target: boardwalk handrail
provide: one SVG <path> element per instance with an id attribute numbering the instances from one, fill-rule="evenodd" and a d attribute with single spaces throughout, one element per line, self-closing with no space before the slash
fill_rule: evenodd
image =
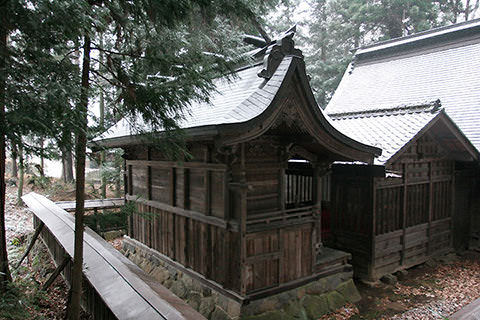
<path id="1" fill-rule="evenodd" d="M 101 199 L 85 200 L 85 205 L 84 203 L 85 210 L 89 210 L 108 209 L 119 208 L 125 204 L 125 198 L 108 198 L 106 199 Z M 54 203 L 68 212 L 75 211 L 75 207 L 76 203 L 75 201 L 58 201 Z"/>
<path id="2" fill-rule="evenodd" d="M 168 290 L 152 279 L 139 268 L 89 228 L 85 228 L 84 241 L 84 264 L 83 273 L 88 281 L 100 296 L 107 307 L 119 319 L 177 319 L 182 320 L 205 319 L 205 318 Z M 45 225 L 70 257 L 73 257 L 74 245 L 74 221 L 73 217 L 45 197 L 32 192 L 21 198 L 33 212 Z"/>

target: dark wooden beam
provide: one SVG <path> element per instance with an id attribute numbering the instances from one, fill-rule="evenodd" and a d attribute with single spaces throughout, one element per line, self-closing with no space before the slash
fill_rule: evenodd
<path id="1" fill-rule="evenodd" d="M 428 233 L 427 252 L 427 256 L 429 256 L 431 252 L 431 248 L 432 244 L 431 242 L 432 234 L 432 229 L 433 207 L 433 194 L 434 196 L 433 189 L 432 168 L 432 162 L 428 162 L 428 166 L 429 186 L 429 195 L 428 216 Z"/>
<path id="2" fill-rule="evenodd" d="M 40 233 L 44 226 L 44 223 L 42 222 L 41 221 L 35 230 L 34 234 L 27 248 L 27 249 L 15 267 L 15 269 L 18 269 L 21 264 L 22 264 L 23 260 L 27 257 L 38 237 Z"/>
<path id="3" fill-rule="evenodd" d="M 408 171 L 408 166 L 407 164 L 403 164 L 403 197 L 402 218 L 402 249 L 401 253 L 400 266 L 404 265 L 405 258 L 406 236 L 406 226 L 408 197 L 408 177 L 407 179 Z"/>
<path id="4" fill-rule="evenodd" d="M 247 291 L 246 285 L 247 283 L 247 260 L 246 262 L 247 254 L 246 249 L 247 215 L 247 190 L 246 167 L 246 161 L 245 157 L 246 155 L 245 144 L 243 141 L 240 145 L 240 164 L 241 168 L 240 179 L 240 221 L 240 254 L 241 268 L 240 266 L 241 275 L 240 292 L 242 296 L 245 296 Z"/>
<path id="5" fill-rule="evenodd" d="M 66 266 L 70 260 L 70 258 L 69 256 L 65 256 L 61 264 L 57 266 L 57 267 L 49 278 L 42 287 L 42 289 L 40 290 L 46 291 L 55 280 L 58 276 L 63 270 Z"/>

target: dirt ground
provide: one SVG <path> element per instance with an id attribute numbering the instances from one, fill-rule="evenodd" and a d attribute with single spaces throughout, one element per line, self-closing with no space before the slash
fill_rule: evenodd
<path id="1" fill-rule="evenodd" d="M 470 250 L 459 255 L 451 254 L 410 269 L 406 275 L 393 286 L 380 283 L 373 286 L 357 283 L 358 288 L 362 296 L 362 300 L 356 304 L 347 305 L 318 319 L 448 319 L 449 316 L 480 296 L 480 251 Z M 18 289 L 23 292 L 18 293 L 25 301 L 23 313 L 5 316 L 0 309 L 0 319 L 63 319 L 68 291 L 63 279 L 59 277 L 46 293 L 38 291 L 39 286 L 44 283 L 55 268 L 44 248 L 37 246 L 34 253 L 27 259 L 18 270 L 11 269 Z M 10 185 L 7 189 L 6 223 L 8 248 L 11 267 L 16 263 L 26 247 L 33 230 L 32 223 L 32 214 L 22 205 L 16 205 L 16 188 Z M 45 190 L 35 190 L 55 201 L 72 199 L 74 195 L 72 187 L 60 186 Z M 121 247 L 121 240 L 117 239 L 110 242 L 116 247 Z M 7 300 L 0 296 L 0 306 Z"/>

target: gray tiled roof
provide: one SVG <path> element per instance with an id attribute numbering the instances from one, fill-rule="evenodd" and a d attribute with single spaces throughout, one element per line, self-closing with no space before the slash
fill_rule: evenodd
<path id="1" fill-rule="evenodd" d="M 263 69 L 262 65 L 258 65 L 247 68 L 236 73 L 236 77 L 230 81 L 223 78 L 219 79 L 215 82 L 216 92 L 211 93 L 210 103 L 192 102 L 185 114 L 185 118 L 178 123 L 182 129 L 212 125 L 236 123 L 247 121 L 261 114 L 270 104 L 278 90 L 283 80 L 292 61 L 292 56 L 287 56 L 282 61 L 272 77 L 268 80 L 262 78 L 257 75 L 259 71 Z M 123 119 L 101 136 L 94 140 L 99 140 L 117 138 L 136 134 L 139 131 L 132 128 L 127 119 Z M 143 126 L 141 121 L 137 121 L 137 125 Z"/>
<path id="2" fill-rule="evenodd" d="M 406 42 L 403 38 L 363 49 L 357 50 L 357 60 L 350 66 L 326 109 L 326 114 L 387 108 L 393 106 L 417 104 L 422 101 L 432 101 L 440 99 L 447 113 L 477 149 L 480 150 L 480 33 L 479 28 L 480 20 L 457 27 L 449 27 L 417 36 L 409 36 Z M 396 130 L 384 117 L 374 117 L 371 126 L 389 125 L 383 131 Z M 422 123 L 427 119 L 417 114 L 411 117 L 412 123 Z M 336 120 L 335 124 L 341 131 L 345 130 L 346 125 Z M 351 137 L 364 142 L 358 134 L 350 131 Z M 401 140 L 385 141 L 385 144 L 394 144 Z M 382 53 L 386 45 L 390 51 L 386 54 Z M 383 158 L 389 153 L 384 151 Z M 459 32 L 463 32 L 461 38 Z"/>
<path id="3" fill-rule="evenodd" d="M 334 126 L 340 131 L 348 136 L 353 137 L 362 143 L 378 147 L 382 149 L 382 154 L 375 159 L 375 164 L 383 165 L 405 145 L 414 138 L 416 134 L 438 115 L 441 109 L 437 108 L 433 102 L 427 104 L 397 107 L 367 111 L 363 111 L 329 114 Z"/>

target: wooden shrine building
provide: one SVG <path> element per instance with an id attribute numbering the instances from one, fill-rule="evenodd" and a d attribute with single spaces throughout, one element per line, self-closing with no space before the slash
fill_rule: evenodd
<path id="1" fill-rule="evenodd" d="M 375 280 L 386 274 L 424 262 L 432 256 L 449 250 L 467 248 L 472 234 L 480 231 L 480 187 L 479 183 L 480 113 L 480 58 L 480 20 L 444 27 L 397 39 L 387 41 L 359 49 L 325 111 L 331 118 L 335 127 L 347 135 L 364 143 L 380 147 L 384 152 L 373 162 L 386 168 L 386 177 L 364 176 L 377 168 L 355 164 L 338 164 L 333 167 L 331 190 L 331 245 L 352 253 L 356 276 Z"/>
<path id="2" fill-rule="evenodd" d="M 121 121 L 95 142 L 102 147 L 120 147 L 125 150 L 126 170 L 126 199 L 137 204 L 138 213 L 132 216 L 129 223 L 128 236 L 135 241 L 149 247 L 163 260 L 224 295 L 239 301 L 251 301 L 300 286 L 323 277 L 347 270 L 346 254 L 322 247 L 320 230 L 321 190 L 319 181 L 333 161 L 359 161 L 373 165 L 374 157 L 381 155 L 381 150 L 358 142 L 342 134 L 331 125 L 315 102 L 307 77 L 302 53 L 293 46 L 293 32 L 289 32 L 282 38 L 257 51 L 256 55 L 264 58 L 262 62 L 239 69 L 233 82 L 221 79 L 216 82 L 217 92 L 213 93 L 210 104 L 193 103 L 182 125 L 186 134 L 189 153 L 194 157 L 184 161 L 174 161 L 158 151 L 139 137 L 132 134 L 126 121 Z"/>

